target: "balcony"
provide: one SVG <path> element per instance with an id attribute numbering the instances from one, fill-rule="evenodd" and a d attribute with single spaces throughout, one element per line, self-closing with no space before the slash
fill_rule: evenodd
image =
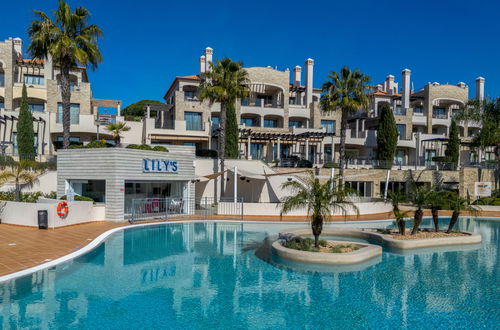
<path id="1" fill-rule="evenodd" d="M 398 115 L 405 116 L 406 114 L 406 109 L 402 108 L 401 106 L 397 106 L 394 111 L 394 115 Z"/>
<path id="2" fill-rule="evenodd" d="M 432 118 L 439 119 L 448 119 L 448 115 L 447 114 L 437 113 L 433 113 Z"/>

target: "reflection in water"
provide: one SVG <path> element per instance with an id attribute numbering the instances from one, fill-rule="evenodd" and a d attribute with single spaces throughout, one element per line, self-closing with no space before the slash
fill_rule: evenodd
<path id="1" fill-rule="evenodd" d="M 142 328 L 154 327 L 175 328 L 330 328 L 334 327 L 355 328 L 420 327 L 434 328 L 465 327 L 496 328 L 500 321 L 498 301 L 500 222 L 464 219 L 459 223 L 460 229 L 478 232 L 484 236 L 482 246 L 465 247 L 452 251 L 424 251 L 403 255 L 385 250 L 381 258 L 358 269 L 307 271 L 293 267 L 274 267 L 265 239 L 292 225 L 262 225 L 231 223 L 205 223 L 175 224 L 138 228 L 115 234 L 93 251 L 71 262 L 0 285 L 0 323 L 3 328 Z"/>

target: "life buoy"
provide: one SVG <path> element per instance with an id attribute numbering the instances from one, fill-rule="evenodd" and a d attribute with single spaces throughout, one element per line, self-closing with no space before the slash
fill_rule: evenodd
<path id="1" fill-rule="evenodd" d="M 61 218 L 66 217 L 69 211 L 68 203 L 64 201 L 61 201 L 57 206 L 56 211 L 57 209 L 57 213 Z"/>

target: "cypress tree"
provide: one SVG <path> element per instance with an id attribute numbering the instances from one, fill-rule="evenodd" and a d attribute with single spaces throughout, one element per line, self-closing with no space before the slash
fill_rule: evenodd
<path id="1" fill-rule="evenodd" d="M 31 112 L 28 106 L 28 99 L 27 94 L 26 85 L 23 85 L 21 104 L 18 121 L 17 122 L 17 136 L 18 152 L 21 160 L 34 160 L 35 156 L 34 140 L 33 117 Z"/>
<path id="2" fill-rule="evenodd" d="M 396 124 L 393 113 L 391 109 L 388 104 L 383 104 L 381 108 L 381 112 L 379 124 L 377 132 L 377 142 L 378 158 L 381 164 L 385 168 L 390 168 L 393 162 L 396 150 L 399 133 Z"/>
<path id="3" fill-rule="evenodd" d="M 460 141 L 458 128 L 455 120 L 452 120 L 450 127 L 449 134 L 448 144 L 445 153 L 448 162 L 452 163 L 453 169 L 455 169 L 458 164 L 459 158 Z"/>
<path id="4" fill-rule="evenodd" d="M 238 158 L 239 154 L 238 141 L 239 138 L 238 133 L 238 127 L 235 109 L 234 103 L 227 106 L 226 117 L 226 132 L 225 137 L 226 141 L 225 156 L 229 158 Z"/>

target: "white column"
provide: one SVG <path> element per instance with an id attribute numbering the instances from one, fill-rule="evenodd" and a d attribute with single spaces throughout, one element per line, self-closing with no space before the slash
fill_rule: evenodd
<path id="1" fill-rule="evenodd" d="M 237 203 L 237 183 L 238 175 L 237 168 L 235 165 L 234 170 L 234 181 L 233 179 L 234 183 L 234 203 Z"/>
<path id="2" fill-rule="evenodd" d="M 147 105 L 147 113 L 146 118 L 148 118 L 149 120 L 150 116 L 150 107 L 151 106 Z"/>
<path id="3" fill-rule="evenodd" d="M 247 160 L 251 160 L 252 159 L 251 154 L 251 138 L 249 134 L 247 137 Z"/>
<path id="4" fill-rule="evenodd" d="M 278 137 L 277 142 L 277 157 L 276 157 L 279 161 L 281 153 L 280 154 L 281 145 L 280 147 L 281 142 L 280 137 Z"/>
<path id="5" fill-rule="evenodd" d="M 305 159 L 308 160 L 309 160 L 309 140 L 310 139 L 306 138 L 305 145 Z"/>
<path id="6" fill-rule="evenodd" d="M 335 148 L 334 137 L 332 134 L 331 141 L 331 146 L 332 158 L 332 162 L 335 162 Z"/>

